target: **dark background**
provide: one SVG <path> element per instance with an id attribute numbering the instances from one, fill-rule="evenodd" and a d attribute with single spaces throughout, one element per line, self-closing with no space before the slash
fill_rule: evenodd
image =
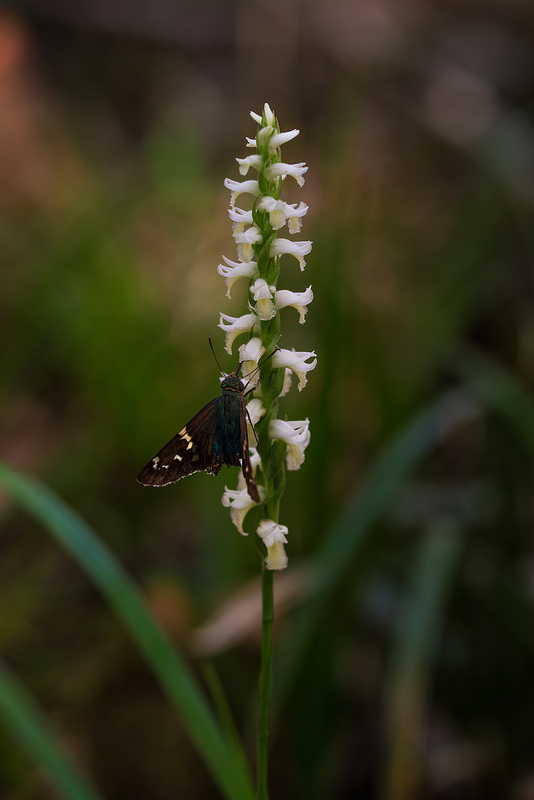
<path id="1" fill-rule="evenodd" d="M 236 162 L 256 128 L 248 113 L 269 102 L 284 129 L 301 128 L 301 135 L 283 149 L 284 160 L 310 166 L 302 191 L 288 185 L 287 199 L 311 206 L 300 237 L 315 241 L 305 274 L 288 258 L 278 287 L 299 291 L 311 283 L 316 296 L 303 327 L 292 309 L 284 313 L 282 347 L 317 351 L 319 363 L 302 395 L 293 390 L 282 406 L 289 419 L 311 418 L 312 438 L 302 470 L 289 474 L 280 520 L 289 526 L 289 569 L 277 579 L 288 600 L 277 610 L 276 660 L 292 649 L 292 623 L 318 580 L 331 531 L 380 458 L 412 419 L 449 391 L 459 388 L 459 422 L 434 445 L 394 497 L 376 492 L 377 516 L 361 550 L 338 582 L 291 692 L 284 697 L 273 731 L 272 798 L 470 798 L 534 799 L 533 409 L 529 395 L 534 380 L 533 229 L 534 175 L 534 7 L 528 2 L 388 2 L 328 0 L 254 2 L 143 0 L 26 0 L 0 9 L 0 456 L 8 463 L 42 479 L 84 516 L 134 576 L 159 620 L 200 673 L 204 656 L 214 661 L 251 755 L 258 657 L 258 625 L 240 626 L 234 640 L 223 624 L 200 640 L 198 628 L 227 601 L 234 622 L 256 590 L 259 562 L 252 538 L 240 538 L 219 501 L 225 483 L 235 486 L 236 470 L 213 479 L 201 473 L 161 492 L 140 488 L 134 478 L 148 458 L 218 391 L 218 371 L 206 343 L 210 334 L 226 371 L 237 362 L 225 354 L 217 313 L 244 314 L 244 286 L 229 302 L 216 268 L 223 254 L 235 258 L 223 178 L 239 179 Z M 0 496 L 0 645 L 3 656 L 40 703 L 68 750 L 75 754 L 107 799 L 213 798 L 218 793 L 146 666 L 90 581 L 40 527 Z M 30 800 L 54 797 L 42 776 L 0 729 L 0 797 Z M 391 479 L 386 455 L 382 486 Z"/>

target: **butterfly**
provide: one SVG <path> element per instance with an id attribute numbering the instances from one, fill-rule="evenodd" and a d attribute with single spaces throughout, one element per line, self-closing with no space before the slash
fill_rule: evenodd
<path id="1" fill-rule="evenodd" d="M 241 365 L 238 366 L 235 371 L 225 376 L 221 383 L 221 394 L 206 405 L 153 457 L 141 471 L 137 479 L 144 486 L 162 486 L 170 484 L 198 471 L 204 470 L 208 473 L 217 475 L 223 464 L 230 466 L 241 466 L 249 495 L 254 502 L 259 503 L 260 497 L 251 466 L 247 430 L 247 413 L 245 399 L 246 387 L 237 375 Z"/>

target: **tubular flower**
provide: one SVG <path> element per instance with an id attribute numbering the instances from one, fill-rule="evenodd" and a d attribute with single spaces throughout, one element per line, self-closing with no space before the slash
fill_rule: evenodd
<path id="1" fill-rule="evenodd" d="M 257 534 L 263 541 L 267 549 L 266 568 L 272 570 L 281 570 L 286 568 L 288 561 L 284 546 L 287 542 L 286 536 L 288 532 L 288 528 L 269 519 L 264 519 L 259 525 L 257 529 Z"/>
<path id="2" fill-rule="evenodd" d="M 249 534 L 243 528 L 244 520 L 248 512 L 257 505 L 251 498 L 245 485 L 244 488 L 233 490 L 226 487 L 222 497 L 222 506 L 230 508 L 230 516 L 233 523 L 241 534 L 245 536 Z"/>
<path id="3" fill-rule="evenodd" d="M 292 131 L 275 134 L 270 138 L 269 143 L 269 152 L 273 153 L 284 144 L 292 140 L 301 132 L 297 129 L 293 129 Z"/>
<path id="4" fill-rule="evenodd" d="M 294 177 L 300 187 L 304 186 L 304 179 L 302 175 L 307 172 L 308 168 L 304 163 L 296 164 L 288 164 L 280 162 L 267 167 L 266 173 L 269 180 L 274 180 L 278 178 L 286 179 L 284 178 L 288 175 Z"/>
<path id="5" fill-rule="evenodd" d="M 301 271 L 303 271 L 306 263 L 303 257 L 311 252 L 312 243 L 309 241 L 294 242 L 290 240 L 282 238 L 274 240 L 271 245 L 270 252 L 271 258 L 285 254 L 292 254 L 299 262 Z"/>
<path id="6" fill-rule="evenodd" d="M 262 402 L 261 398 L 252 398 L 247 405 L 248 418 L 250 418 L 250 422 L 253 426 L 257 424 L 262 417 L 266 412 Z"/>
<path id="7" fill-rule="evenodd" d="M 241 175 L 246 176 L 251 166 L 257 170 L 261 169 L 262 164 L 262 160 L 260 154 L 254 154 L 243 159 L 235 158 L 239 165 L 239 171 Z"/>
<path id="8" fill-rule="evenodd" d="M 300 324 L 304 324 L 307 311 L 307 305 L 312 302 L 314 294 L 310 285 L 304 292 L 293 292 L 286 290 L 280 290 L 275 292 L 275 306 L 276 310 L 290 306 L 295 308 L 299 311 L 300 318 L 299 320 Z"/>
<path id="9" fill-rule="evenodd" d="M 251 331 L 258 321 L 257 315 L 253 313 L 246 314 L 240 317 L 233 317 L 221 312 L 219 326 L 226 334 L 226 344 L 225 349 L 230 355 L 232 352 L 232 346 L 236 337 L 245 332 Z"/>
<path id="10" fill-rule="evenodd" d="M 241 372 L 243 377 L 250 385 L 254 386 L 258 383 L 260 376 L 258 367 L 258 363 L 265 350 L 260 338 L 254 336 L 247 344 L 243 345 L 239 348 L 239 361 L 241 364 Z"/>
<path id="11" fill-rule="evenodd" d="M 305 203 L 295 204 L 288 204 L 283 201 L 268 196 L 264 196 L 260 200 L 257 205 L 260 210 L 268 212 L 270 223 L 275 230 L 279 230 L 287 221 L 290 233 L 299 233 L 302 224 L 301 219 L 308 211 L 308 207 Z"/>
<path id="12" fill-rule="evenodd" d="M 299 378 L 298 390 L 301 391 L 306 386 L 307 380 L 306 374 L 315 368 L 317 361 L 316 355 L 314 351 L 306 352 L 291 350 L 280 349 L 273 355 L 273 366 L 288 368 Z M 308 362 L 312 359 L 311 363 Z"/>
<path id="13" fill-rule="evenodd" d="M 233 223 L 233 232 L 242 232 L 246 225 L 252 225 L 253 222 L 252 211 L 246 211 L 235 207 L 229 209 L 229 215 Z"/>
<path id="14" fill-rule="evenodd" d="M 234 206 L 237 198 L 242 194 L 250 194 L 257 197 L 260 193 L 259 184 L 257 180 L 249 180 L 240 182 L 229 179 L 225 179 L 224 185 L 231 191 L 231 206 Z"/>
<path id="15" fill-rule="evenodd" d="M 224 255 L 222 257 L 227 265 L 219 264 L 217 268 L 218 273 L 225 278 L 227 289 L 226 296 L 230 298 L 231 289 L 236 281 L 243 277 L 247 277 L 251 278 L 257 271 L 257 265 L 255 261 L 240 262 L 240 263 L 228 260 Z"/>
<path id="16" fill-rule="evenodd" d="M 297 421 L 291 422 L 277 419 L 271 421 L 269 431 L 271 438 L 281 440 L 286 442 L 288 446 L 286 457 L 286 464 L 289 471 L 298 470 L 304 461 L 304 452 L 310 441 L 309 420 Z"/>
<path id="17" fill-rule="evenodd" d="M 252 260 L 254 257 L 253 245 L 261 244 L 262 240 L 262 235 L 258 228 L 254 225 L 246 230 L 234 230 L 233 237 L 237 246 L 239 260 L 244 262 Z M 237 226 L 241 228 L 243 226 Z"/>
<path id="18" fill-rule="evenodd" d="M 297 129 L 281 133 L 275 116 L 269 106 L 265 105 L 261 114 L 250 113 L 259 126 L 255 138 L 247 138 L 246 145 L 256 152 L 237 160 L 240 174 L 246 177 L 251 169 L 258 172 L 258 180 L 225 180 L 225 186 L 231 192 L 229 212 L 239 261 L 224 260 L 218 267 L 219 274 L 225 279 L 228 298 L 234 282 L 244 277 L 249 279 L 249 313 L 235 317 L 221 313 L 219 326 L 226 333 L 226 350 L 231 353 L 233 341 L 244 333 L 248 340 L 239 347 L 239 357 L 245 392 L 254 392 L 246 407 L 249 443 L 257 440 L 257 450 L 249 448 L 265 517 L 259 524 L 256 531 L 266 547 L 265 567 L 269 570 L 281 570 L 287 566 L 286 544 L 288 529 L 277 520 L 285 470 L 298 470 L 304 461 L 304 452 L 310 440 L 309 420 L 289 422 L 277 418 L 279 399 L 290 390 L 292 374 L 297 374 L 299 391 L 306 385 L 308 372 L 317 365 L 316 353 L 278 348 L 283 309 L 291 306 L 299 312 L 299 322 L 304 323 L 313 295 L 311 286 L 299 292 L 277 287 L 284 255 L 293 255 L 303 271 L 306 257 L 311 252 L 312 242 L 278 237 L 277 233 L 286 225 L 290 235 L 298 233 L 308 209 L 306 203 L 290 204 L 280 198 L 285 179 L 292 176 L 301 187 L 308 167 L 303 163 L 290 164 L 282 160 L 280 148 L 298 135 Z M 236 490 L 226 489 L 221 502 L 230 509 L 231 519 L 242 534 L 246 515 L 253 505 L 241 476 Z M 235 204 L 242 193 L 252 196 L 252 210 L 241 209 Z M 279 442 L 273 447 L 273 439 Z"/>
<path id="19" fill-rule="evenodd" d="M 255 310 L 261 321 L 270 320 L 275 316 L 276 312 L 275 304 L 273 302 L 273 294 L 275 291 L 276 286 L 269 286 L 264 279 L 259 278 L 250 286 L 250 290 L 256 303 Z"/>

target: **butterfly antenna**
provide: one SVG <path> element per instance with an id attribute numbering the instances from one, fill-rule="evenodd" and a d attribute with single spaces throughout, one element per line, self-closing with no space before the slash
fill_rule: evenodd
<path id="1" fill-rule="evenodd" d="M 213 346 L 211 337 L 208 337 L 209 341 L 209 343 L 212 353 L 221 373 L 226 377 L 227 377 L 227 375 L 222 369 L 215 353 Z"/>
<path id="2" fill-rule="evenodd" d="M 276 347 L 271 353 L 258 363 L 258 365 L 250 372 L 242 376 L 245 380 L 256 373 L 264 363 L 272 357 L 280 348 Z M 250 381 L 246 384 L 250 383 Z"/>
<path id="3" fill-rule="evenodd" d="M 273 351 L 272 353 L 271 353 L 258 363 L 258 364 L 251 372 L 246 374 L 242 376 L 244 379 L 253 374 L 268 360 L 281 348 L 276 347 Z"/>

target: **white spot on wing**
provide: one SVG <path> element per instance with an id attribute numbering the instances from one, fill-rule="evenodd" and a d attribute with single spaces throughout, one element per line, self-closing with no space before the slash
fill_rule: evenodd
<path id="1" fill-rule="evenodd" d="M 190 442 L 192 441 L 190 436 L 187 432 L 187 431 L 185 426 L 179 433 L 179 434 L 185 441 Z"/>
<path id="2" fill-rule="evenodd" d="M 153 458 L 153 468 L 156 469 L 157 469 L 160 458 L 157 456 Z"/>
<path id="3" fill-rule="evenodd" d="M 173 460 L 176 460 L 181 461 L 182 459 L 182 457 L 178 454 L 173 457 Z"/>

